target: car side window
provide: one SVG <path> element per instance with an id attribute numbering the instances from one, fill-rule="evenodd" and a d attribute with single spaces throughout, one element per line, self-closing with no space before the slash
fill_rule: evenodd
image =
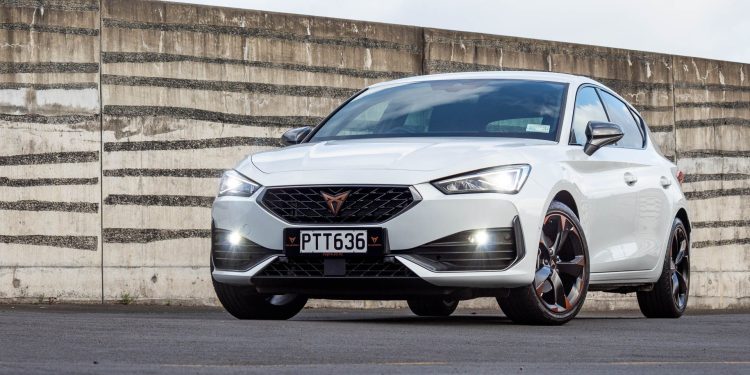
<path id="1" fill-rule="evenodd" d="M 607 115 L 596 91 L 593 87 L 587 86 L 579 90 L 576 99 L 571 135 L 570 140 L 570 144 L 583 145 L 586 141 L 585 131 L 587 126 L 590 121 L 601 121 L 605 122 L 609 121 Z"/>
<path id="2" fill-rule="evenodd" d="M 627 105 L 614 96 L 603 90 L 599 90 L 602 100 L 605 105 L 610 118 L 610 122 L 614 123 L 620 126 L 624 134 L 623 138 L 615 144 L 616 147 L 631 148 L 639 149 L 643 147 L 644 140 L 640 125 L 636 121 Z"/>

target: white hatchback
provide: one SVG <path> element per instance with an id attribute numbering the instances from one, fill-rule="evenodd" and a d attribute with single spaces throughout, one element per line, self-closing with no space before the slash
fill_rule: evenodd
<path id="1" fill-rule="evenodd" d="M 689 221 L 680 184 L 684 175 L 653 145 L 645 121 L 631 105 L 601 83 L 582 77 L 562 74 L 526 72 L 485 72 L 423 76 L 376 84 L 351 98 L 317 126 L 290 130 L 281 138 L 291 146 L 249 156 L 224 175 L 213 208 L 211 263 L 215 290 L 224 307 L 235 317 L 249 319 L 289 319 L 301 310 L 309 298 L 407 300 L 413 313 L 423 316 L 451 315 L 460 300 L 494 296 L 505 314 L 516 323 L 562 324 L 577 315 L 589 290 L 623 293 L 636 292 L 642 312 L 649 317 L 680 317 L 686 308 L 689 284 Z"/>

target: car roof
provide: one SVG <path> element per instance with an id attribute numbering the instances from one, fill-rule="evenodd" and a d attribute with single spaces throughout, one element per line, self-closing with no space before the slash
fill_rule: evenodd
<path id="1" fill-rule="evenodd" d="M 591 79 L 583 76 L 561 73 L 530 71 L 484 71 L 482 72 L 472 72 L 450 73 L 427 75 L 417 76 L 378 83 L 371 86 L 372 88 L 420 82 L 446 80 L 483 79 L 518 79 L 542 81 L 567 83 L 580 85 L 586 83 L 594 84 L 603 86 L 602 84 Z"/>

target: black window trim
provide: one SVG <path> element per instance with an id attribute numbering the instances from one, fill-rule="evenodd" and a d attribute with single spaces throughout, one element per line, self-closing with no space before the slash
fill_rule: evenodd
<path id="1" fill-rule="evenodd" d="M 633 107 L 626 100 L 620 99 L 619 95 L 615 93 L 611 90 L 606 89 L 600 86 L 596 86 L 597 90 L 600 90 L 609 94 L 617 100 L 624 104 L 631 114 L 637 113 Z M 641 120 L 637 125 L 642 138 L 642 144 L 641 148 L 626 147 L 614 146 L 612 147 L 618 148 L 622 148 L 638 150 L 646 150 L 646 136 L 643 127 L 643 121 L 641 117 Z M 602 103 L 604 106 L 606 112 L 606 105 L 602 99 Z"/>
<path id="2" fill-rule="evenodd" d="M 611 90 L 605 88 L 599 85 L 589 83 L 585 83 L 580 85 L 576 92 L 576 95 L 573 104 L 573 114 L 571 118 L 569 140 L 569 145 L 582 146 L 584 145 L 571 142 L 571 138 L 574 133 L 573 124 L 577 99 L 580 90 L 586 87 L 590 87 L 594 88 L 606 115 L 609 122 L 611 122 L 611 118 L 599 91 L 605 92 L 611 95 L 617 100 L 624 104 L 631 114 L 631 116 L 635 115 L 638 117 L 633 119 L 638 123 L 638 128 L 642 138 L 642 148 L 627 147 L 612 145 L 607 147 L 637 150 L 646 150 L 648 143 L 648 138 L 645 126 L 645 121 L 635 108 L 626 101 L 619 98 L 619 96 Z"/>
<path id="3" fill-rule="evenodd" d="M 631 114 L 639 125 L 639 129 L 641 132 L 643 140 L 643 148 L 646 148 L 647 144 L 647 139 L 649 138 L 648 133 L 646 127 L 645 121 L 641 115 L 636 111 L 634 107 L 629 106 L 629 107 Z"/>
<path id="4" fill-rule="evenodd" d="M 299 143 L 309 143 L 314 135 L 319 131 L 322 126 L 326 123 L 337 113 L 345 106 L 365 92 L 368 91 L 369 87 L 365 87 L 367 88 L 362 89 L 354 94 L 343 102 L 324 118 L 316 125 L 312 129 L 304 139 Z"/>
<path id="5" fill-rule="evenodd" d="M 593 84 L 588 83 L 584 83 L 579 86 L 576 93 L 573 103 L 573 113 L 571 117 L 570 130 L 568 140 L 569 140 L 568 145 L 583 146 L 583 144 L 573 143 L 572 138 L 574 134 L 573 122 L 575 118 L 575 114 L 578 96 L 581 90 L 585 88 L 589 87 L 593 88 L 608 121 L 609 121 L 610 117 L 605 104 L 604 104 L 598 91 L 598 86 Z"/>

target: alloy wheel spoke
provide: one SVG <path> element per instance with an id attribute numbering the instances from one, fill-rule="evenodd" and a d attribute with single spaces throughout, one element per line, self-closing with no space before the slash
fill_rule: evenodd
<path id="1" fill-rule="evenodd" d="M 551 273 L 550 267 L 544 266 L 538 270 L 535 274 L 534 285 L 538 295 L 545 293 L 544 288 L 545 281 L 547 281 Z"/>
<path id="2" fill-rule="evenodd" d="M 678 252 L 675 258 L 674 262 L 676 265 L 680 265 L 687 256 L 687 241 L 683 239 L 680 243 Z"/>
<path id="3" fill-rule="evenodd" d="M 583 287 L 583 280 L 580 278 L 576 280 L 576 281 L 571 288 L 571 289 L 567 296 L 567 297 L 570 303 L 570 301 L 576 302 L 578 299 L 580 295 L 581 288 Z"/>
<path id="4" fill-rule="evenodd" d="M 550 254 L 554 245 L 554 241 L 547 236 L 543 231 L 542 233 L 540 243 L 541 246 Z"/>
<path id="5" fill-rule="evenodd" d="M 675 272 L 676 277 L 677 276 L 679 288 L 679 292 L 680 294 L 685 293 L 687 293 L 688 285 L 687 281 L 683 274 L 680 272 Z"/>
<path id="6" fill-rule="evenodd" d="M 557 271 L 553 271 L 550 276 L 550 280 L 552 284 L 553 288 L 553 292 L 554 298 L 555 303 L 560 306 L 565 306 L 567 298 L 565 295 L 564 287 L 562 282 Z"/>
<path id="7" fill-rule="evenodd" d="M 566 242 L 569 235 L 572 229 L 572 224 L 564 217 L 560 215 L 560 231 L 557 237 L 556 242 L 554 246 L 554 255 L 558 254 L 560 250 Z"/>
<path id="8" fill-rule="evenodd" d="M 579 255 L 568 261 L 563 261 L 557 262 L 557 267 L 560 272 L 573 276 L 579 276 L 583 272 L 585 265 L 585 258 L 583 255 Z"/>
<path id="9" fill-rule="evenodd" d="M 673 272 L 671 277 L 671 281 L 672 293 L 675 298 L 679 295 L 680 283 L 679 278 L 677 272 Z"/>

